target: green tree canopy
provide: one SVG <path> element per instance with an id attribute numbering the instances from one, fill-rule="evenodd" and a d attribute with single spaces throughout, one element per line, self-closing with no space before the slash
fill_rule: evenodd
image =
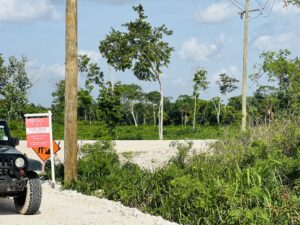
<path id="1" fill-rule="evenodd" d="M 117 70 L 123 71 L 127 69 L 131 69 L 136 77 L 141 80 L 148 81 L 158 81 L 160 88 L 159 122 L 159 138 L 163 140 L 163 89 L 161 79 L 162 68 L 167 67 L 170 61 L 171 53 L 174 49 L 170 45 L 162 39 L 166 36 L 172 35 L 173 32 L 164 25 L 157 27 L 152 27 L 150 23 L 146 20 L 148 16 L 145 16 L 143 7 L 141 4 L 132 8 L 138 14 L 138 18 L 134 21 L 122 24 L 126 31 L 118 31 L 114 29 L 107 35 L 105 39 L 100 42 L 99 49 L 103 57 L 107 59 L 108 64 L 112 65 Z"/>
<path id="2" fill-rule="evenodd" d="M 5 115 L 1 115 L 8 120 L 14 119 L 18 119 L 22 118 L 25 108 L 28 102 L 27 96 L 27 92 L 32 86 L 25 67 L 27 61 L 25 57 L 18 59 L 13 56 L 9 57 L 7 65 L 5 65 L 4 57 L 0 53 L 0 95 L 2 96 L 1 107 L 4 112 L 5 110 Z"/>

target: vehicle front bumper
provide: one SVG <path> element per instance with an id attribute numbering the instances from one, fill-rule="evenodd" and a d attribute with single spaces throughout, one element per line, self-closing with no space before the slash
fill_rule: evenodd
<path id="1" fill-rule="evenodd" d="M 22 178 L 10 178 L 0 177 L 0 195 L 1 197 L 8 196 L 12 196 L 15 194 L 24 190 L 27 184 L 28 179 L 26 178 L 20 177 Z"/>

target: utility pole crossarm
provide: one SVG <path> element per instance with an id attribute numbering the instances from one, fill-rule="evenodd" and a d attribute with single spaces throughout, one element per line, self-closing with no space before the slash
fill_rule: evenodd
<path id="1" fill-rule="evenodd" d="M 246 10 L 242 11 L 237 13 L 239 14 L 241 19 L 243 19 L 245 14 L 246 14 Z M 259 12 L 262 10 L 258 8 L 256 9 L 248 10 L 248 13 L 255 12 Z"/>

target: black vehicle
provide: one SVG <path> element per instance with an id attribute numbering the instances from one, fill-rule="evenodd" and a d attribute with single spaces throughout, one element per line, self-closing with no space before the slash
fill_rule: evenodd
<path id="1" fill-rule="evenodd" d="M 41 183 L 37 174 L 33 171 L 29 171 L 29 161 L 27 157 L 19 151 L 15 149 L 15 146 L 19 144 L 19 140 L 11 137 L 7 123 L 4 121 L 0 121 L 0 197 L 13 197 L 16 210 L 19 214 L 30 215 L 35 214 L 39 210 L 41 202 L 42 195 L 41 188 Z"/>

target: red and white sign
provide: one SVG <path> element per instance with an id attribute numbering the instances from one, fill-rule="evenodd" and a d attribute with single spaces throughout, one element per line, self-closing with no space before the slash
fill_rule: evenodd
<path id="1" fill-rule="evenodd" d="M 50 147 L 50 135 L 51 131 L 49 122 L 49 118 L 26 118 L 26 132 L 27 146 L 28 148 L 41 147 Z"/>

